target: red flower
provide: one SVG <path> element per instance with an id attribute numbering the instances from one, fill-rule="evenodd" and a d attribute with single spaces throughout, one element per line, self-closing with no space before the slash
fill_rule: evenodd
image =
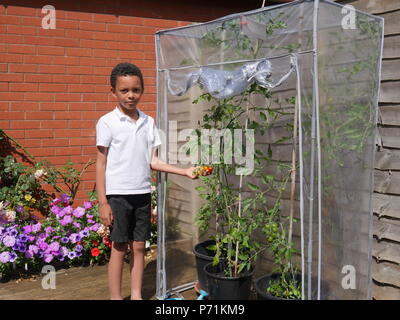
<path id="1" fill-rule="evenodd" d="M 109 248 L 111 248 L 112 244 L 109 238 L 108 237 L 104 237 L 103 239 L 102 237 L 102 242 Z"/>
<path id="2" fill-rule="evenodd" d="M 92 240 L 92 242 L 94 246 L 98 246 L 98 242 L 96 240 Z"/>
<path id="3" fill-rule="evenodd" d="M 97 256 L 100 254 L 100 250 L 97 248 L 93 248 L 91 251 L 92 256 L 96 257 Z"/>

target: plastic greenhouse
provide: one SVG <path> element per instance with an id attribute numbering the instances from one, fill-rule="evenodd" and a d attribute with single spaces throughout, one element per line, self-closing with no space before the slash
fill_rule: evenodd
<path id="1" fill-rule="evenodd" d="M 371 299 L 372 196 L 376 122 L 383 41 L 383 19 L 325 0 L 299 0 L 290 3 L 231 15 L 209 22 L 161 31 L 156 34 L 158 103 L 157 123 L 164 140 L 160 152 L 161 158 L 169 163 L 178 165 L 213 164 L 212 159 L 206 157 L 196 148 L 195 159 L 187 153 L 189 137 L 198 129 L 213 101 L 234 101 L 242 107 L 240 121 L 248 130 L 256 120 L 264 125 L 265 132 L 254 134 L 254 150 L 260 154 L 269 154 L 269 161 L 258 174 L 272 176 L 279 182 L 289 170 L 283 164 L 290 164 L 295 149 L 296 171 L 294 203 L 294 216 L 298 218 L 293 227 L 293 242 L 297 250 L 295 259 L 301 271 L 301 287 L 302 299 Z M 160 174 L 158 190 L 158 222 L 157 297 L 164 300 L 171 292 L 187 290 L 197 279 L 193 246 L 204 238 L 195 223 L 195 217 L 204 201 L 196 189 L 202 182 L 175 175 Z M 226 178 L 239 188 L 242 197 L 254 197 L 264 189 L 254 190 L 247 187 L 256 177 L 244 169 Z M 258 256 L 255 269 L 257 275 L 274 270 L 267 249 Z M 281 215 L 288 216 L 290 209 L 290 179 L 280 201 Z M 275 189 L 264 193 L 268 203 L 277 197 Z M 242 99 L 249 87 L 261 89 Z M 263 114 L 251 106 L 269 106 Z M 257 94 L 268 90 L 268 96 Z M 256 160 L 253 172 L 260 165 Z M 211 227 L 207 234 L 214 233 Z M 254 237 L 262 237 L 255 232 Z"/>

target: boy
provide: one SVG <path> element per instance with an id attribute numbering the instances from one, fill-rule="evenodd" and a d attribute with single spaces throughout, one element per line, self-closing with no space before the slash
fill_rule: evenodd
<path id="1" fill-rule="evenodd" d="M 108 267 L 108 276 L 110 295 L 111 300 L 122 300 L 121 286 L 124 256 L 129 245 L 131 253 L 131 300 L 142 300 L 141 293 L 144 265 L 145 241 L 150 238 L 150 224 L 151 186 L 150 169 L 187 176 L 192 179 L 196 179 L 198 174 L 194 173 L 195 167 L 184 169 L 169 165 L 159 160 L 156 155 L 156 149 L 161 143 L 154 120 L 137 108 L 144 90 L 143 76 L 139 68 L 129 63 L 121 63 L 114 67 L 111 74 L 111 92 L 118 102 L 117 108 L 101 117 L 96 126 L 97 161 L 96 166 L 96 188 L 98 195 L 101 222 L 106 226 L 110 226 L 111 232 L 110 238 L 112 242 L 111 255 Z"/>

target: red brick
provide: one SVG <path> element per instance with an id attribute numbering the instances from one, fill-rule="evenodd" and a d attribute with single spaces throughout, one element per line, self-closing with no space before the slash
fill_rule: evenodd
<path id="1" fill-rule="evenodd" d="M 111 101 L 113 102 L 102 103 L 96 102 L 96 111 L 112 111 L 115 107 L 117 103 L 116 101 Z"/>
<path id="2" fill-rule="evenodd" d="M 13 53 L 32 54 L 36 54 L 36 47 L 32 45 L 27 45 L 13 44 L 9 44 L 8 47 L 8 53 Z"/>
<path id="3" fill-rule="evenodd" d="M 23 43 L 26 44 L 36 45 L 45 46 L 54 46 L 55 44 L 53 38 L 44 36 L 32 36 L 26 35 L 24 36 L 23 37 Z"/>
<path id="4" fill-rule="evenodd" d="M 95 126 L 95 122 L 90 120 L 71 120 L 69 121 L 69 125 L 68 127 L 72 129 L 83 128 L 93 127 Z"/>
<path id="5" fill-rule="evenodd" d="M 95 88 L 94 92 L 99 93 L 105 93 L 109 94 L 110 92 L 110 85 L 96 85 Z M 105 69 L 104 74 L 108 74 L 107 75 L 110 73 L 108 68 L 106 68 L 106 71 Z M 109 73 L 106 73 L 107 72 Z"/>
<path id="6" fill-rule="evenodd" d="M 68 66 L 66 72 L 69 74 L 93 74 L 94 72 L 94 71 L 93 67 L 77 66 Z"/>
<path id="7" fill-rule="evenodd" d="M 58 47 L 45 46 L 41 47 L 38 47 L 38 54 L 41 55 L 59 55 L 63 56 L 65 53 L 65 49 L 62 47 Z"/>
<path id="8" fill-rule="evenodd" d="M 90 102 L 71 102 L 69 105 L 69 110 L 72 111 L 72 110 L 77 111 L 85 111 L 93 109 L 94 103 Z"/>
<path id="9" fill-rule="evenodd" d="M 61 147 L 56 149 L 55 155 L 80 155 L 82 152 L 81 147 L 64 147 L 66 148 Z"/>
<path id="10" fill-rule="evenodd" d="M 53 64 L 58 65 L 80 65 L 79 58 L 77 57 L 54 57 L 52 61 L 53 61 Z"/>
<path id="11" fill-rule="evenodd" d="M 24 94 L 14 93 L 16 92 L 11 93 L 7 92 L 0 92 L 0 102 L 1 100 L 6 101 L 20 101 L 24 100 L 23 95 Z"/>
<path id="12" fill-rule="evenodd" d="M 10 103 L 8 102 L 0 102 L 0 111 L 10 111 Z"/>
<path id="13" fill-rule="evenodd" d="M 73 48 L 66 48 L 66 55 L 69 56 L 86 57 L 90 57 L 92 56 L 91 49 Z"/>
<path id="14" fill-rule="evenodd" d="M 79 47 L 80 45 L 80 41 L 79 39 L 61 38 L 56 38 L 54 39 L 54 43 L 56 46 L 67 47 Z"/>
<path id="15" fill-rule="evenodd" d="M 114 15 L 108 14 L 94 14 L 93 17 L 93 21 L 98 22 L 119 23 L 119 17 Z"/>
<path id="16" fill-rule="evenodd" d="M 73 146 L 94 146 L 95 144 L 95 138 L 71 138 L 70 141 L 70 145 Z M 86 153 L 85 151 L 84 153 Z"/>
<path id="17" fill-rule="evenodd" d="M 79 75 L 67 75 L 63 74 L 61 75 L 54 75 L 53 79 L 52 77 L 52 82 L 55 83 L 69 83 L 67 84 L 74 83 L 81 83 L 81 80 Z"/>
<path id="18" fill-rule="evenodd" d="M 95 40 L 100 40 L 113 41 L 117 41 L 119 35 L 118 35 L 114 33 L 106 32 L 93 32 L 92 34 L 92 38 Z"/>
<path id="19" fill-rule="evenodd" d="M 29 55 L 24 55 L 24 63 L 29 64 L 49 64 L 49 59 L 51 59 L 47 56 L 43 56 Z"/>
<path id="20" fill-rule="evenodd" d="M 78 101 L 81 101 L 81 94 L 75 93 L 56 93 L 55 96 L 55 101 L 60 102 Z"/>
<path id="21" fill-rule="evenodd" d="M 65 147 L 70 145 L 69 143 L 69 139 L 43 139 L 42 142 L 42 146 L 45 147 Z"/>
<path id="22" fill-rule="evenodd" d="M 133 27 L 132 25 L 131 33 L 135 34 L 154 35 L 156 31 L 157 30 L 153 27 L 134 26 Z"/>
<path id="23" fill-rule="evenodd" d="M 99 23 L 83 21 L 80 21 L 79 25 L 79 29 L 83 30 L 98 31 L 106 31 L 106 24 L 104 23 Z"/>
<path id="24" fill-rule="evenodd" d="M 9 83 L 4 82 L 0 82 L 0 91 L 5 92 L 11 91 L 9 89 Z"/>
<path id="25" fill-rule="evenodd" d="M 30 93 L 25 93 L 25 100 L 30 101 L 53 101 L 54 99 L 54 94 L 46 93 L 38 93 L 28 92 Z"/>
<path id="26" fill-rule="evenodd" d="M 27 136 L 31 138 L 52 138 L 53 136 L 53 130 L 30 130 L 26 132 Z"/>
<path id="27" fill-rule="evenodd" d="M 136 60 L 140 60 L 143 59 L 143 52 L 137 51 L 126 51 L 118 50 L 119 56 L 120 58 Z"/>
<path id="28" fill-rule="evenodd" d="M 88 48 L 99 49 L 103 49 L 107 47 L 106 41 L 90 40 L 81 39 L 80 46 L 82 48 Z"/>
<path id="29" fill-rule="evenodd" d="M 143 25 L 143 20 L 145 19 L 138 17 L 124 16 L 120 16 L 120 22 L 121 24 L 138 25 Z"/>
<path id="30" fill-rule="evenodd" d="M 10 86 L 10 91 L 20 91 L 24 92 L 29 91 L 37 91 L 38 87 L 38 84 L 36 83 L 11 83 Z"/>
<path id="31" fill-rule="evenodd" d="M 1 54 L 0 57 L 0 62 L 15 63 L 22 63 L 23 61 L 23 55 L 19 54 Z"/>
<path id="32" fill-rule="evenodd" d="M 39 110 L 39 103 L 35 102 L 27 102 L 22 101 L 18 102 L 11 102 L 11 107 L 10 105 L 11 110 L 16 111 L 26 111 L 26 110 L 30 111 L 34 111 Z"/>
<path id="33" fill-rule="evenodd" d="M 92 94 L 85 94 L 87 93 L 83 94 L 83 101 L 108 101 L 109 97 L 109 95 L 107 94 L 96 93 Z"/>
<path id="34" fill-rule="evenodd" d="M 81 76 L 81 82 L 84 83 L 101 84 L 107 84 L 109 80 L 107 77 L 101 76 L 89 76 L 85 75 L 87 76 Z"/>
<path id="35" fill-rule="evenodd" d="M 120 33 L 124 33 L 126 34 L 131 33 L 132 27 L 128 25 L 112 24 L 108 24 L 107 27 L 107 32 Z"/>
<path id="36" fill-rule="evenodd" d="M 72 85 L 68 85 L 68 92 L 92 92 L 95 90 L 95 86 L 91 84 L 70 84 Z"/>
<path id="37" fill-rule="evenodd" d="M 23 24 L 20 26 L 7 26 L 7 33 L 10 34 L 29 35 L 36 35 L 37 33 L 37 28 L 31 26 L 27 26 Z"/>
<path id="38" fill-rule="evenodd" d="M 25 81 L 28 82 L 38 82 L 42 83 L 51 82 L 53 81 L 51 75 L 31 74 L 26 74 L 25 77 Z"/>
<path id="39" fill-rule="evenodd" d="M 87 31 L 76 29 L 66 29 L 65 32 L 65 37 L 69 38 L 80 39 L 81 39 L 82 42 L 82 39 L 94 39 L 93 31 Z"/>
<path id="40" fill-rule="evenodd" d="M 81 135 L 81 130 L 79 129 L 55 129 L 53 130 L 54 136 L 54 138 L 63 138 L 80 137 Z"/>
<path id="41" fill-rule="evenodd" d="M 9 71 L 19 73 L 17 72 L 28 73 L 36 73 L 38 70 L 38 66 L 34 64 L 10 64 L 9 67 Z"/>
<path id="42" fill-rule="evenodd" d="M 79 22 L 73 20 L 69 20 L 57 19 L 56 22 L 56 28 L 70 29 L 74 29 L 78 28 L 79 24 Z M 67 34 L 66 35 L 67 37 Z"/>
<path id="43" fill-rule="evenodd" d="M 11 135 L 13 138 L 18 139 L 24 139 L 25 137 L 25 130 L 9 130 L 7 133 Z"/>
<path id="44" fill-rule="evenodd" d="M 94 125 L 92 129 L 82 129 L 81 132 L 81 137 L 94 137 L 96 136 L 96 132 L 95 127 Z"/>
<path id="45" fill-rule="evenodd" d="M 40 121 L 40 128 L 45 129 L 51 129 L 62 128 L 66 128 L 68 124 L 68 121 L 66 120 L 48 120 L 50 121 L 42 120 L 44 121 Z"/>
<path id="46" fill-rule="evenodd" d="M 93 21 L 93 14 L 91 13 L 82 12 L 72 11 L 66 11 L 65 18 L 69 20 L 78 20 Z"/>
<path id="47" fill-rule="evenodd" d="M 39 111 L 35 112 L 26 112 L 25 115 L 26 119 L 29 120 L 52 120 L 53 118 L 53 113 L 51 112 L 44 112 Z"/>
<path id="48" fill-rule="evenodd" d="M 30 149 L 30 148 L 28 149 L 31 154 L 36 157 L 39 156 L 51 156 L 55 155 L 55 151 L 54 148 L 34 148 Z"/>
<path id="49" fill-rule="evenodd" d="M 20 141 L 23 146 L 25 147 L 34 148 L 41 147 L 42 145 L 42 139 L 28 139 Z"/>
<path id="50" fill-rule="evenodd" d="M 0 78 L 0 82 L 18 82 L 23 81 L 23 74 L 16 74 L 4 73 L 6 74 L 2 74 Z"/>
<path id="51" fill-rule="evenodd" d="M 80 65 L 87 66 L 104 66 L 106 62 L 106 59 L 104 58 L 91 58 L 81 57 L 80 60 Z"/>
<path id="52" fill-rule="evenodd" d="M 52 103 L 40 103 L 40 110 L 52 111 L 55 110 L 68 110 L 68 104 L 66 103 L 54 102 L 50 102 Z"/>
<path id="53" fill-rule="evenodd" d="M 63 92 L 67 91 L 67 85 L 65 84 L 59 84 L 45 83 L 41 83 L 39 87 L 39 91 L 42 92 Z"/>
<path id="54" fill-rule="evenodd" d="M 37 16 L 37 10 L 39 9 L 26 7 L 16 6 L 7 6 L 7 15 L 27 16 L 33 17 L 31 16 Z"/>
<path id="55" fill-rule="evenodd" d="M 40 121 L 29 121 L 25 120 L 23 121 L 12 121 L 11 124 L 11 128 L 16 129 L 36 129 L 40 128 Z"/>
<path id="56" fill-rule="evenodd" d="M 40 65 L 39 68 L 39 73 L 59 74 L 63 74 L 66 72 L 66 68 L 65 66 L 57 65 Z"/>
<path id="57" fill-rule="evenodd" d="M 80 120 L 81 118 L 81 112 L 77 111 L 56 111 L 55 114 L 55 119 L 76 120 Z"/>
<path id="58" fill-rule="evenodd" d="M 24 120 L 25 118 L 25 117 L 24 113 L 20 112 L 6 111 L 8 112 L 1 112 L 1 114 L 0 118 L 3 120 Z"/>
<path id="59" fill-rule="evenodd" d="M 93 56 L 98 57 L 102 57 L 115 58 L 119 57 L 119 53 L 118 50 L 112 50 L 98 49 L 94 49 L 93 52 Z"/>
<path id="60" fill-rule="evenodd" d="M 0 120 L 0 128 L 5 129 L 9 129 L 10 127 L 10 121 L 8 120 Z"/>

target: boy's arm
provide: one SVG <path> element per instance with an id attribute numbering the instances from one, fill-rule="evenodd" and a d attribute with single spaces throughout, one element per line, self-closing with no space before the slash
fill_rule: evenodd
<path id="1" fill-rule="evenodd" d="M 96 174 L 96 189 L 98 197 L 99 204 L 100 218 L 102 223 L 107 226 L 111 225 L 112 219 L 112 213 L 111 208 L 108 203 L 106 196 L 105 179 L 105 174 L 107 159 L 108 148 L 101 146 L 97 146 Z"/>
<path id="2" fill-rule="evenodd" d="M 198 167 L 182 168 L 177 167 L 172 165 L 170 165 L 160 160 L 157 156 L 157 148 L 153 148 L 151 164 L 150 165 L 153 170 L 159 171 L 176 174 L 186 176 L 192 179 L 196 179 L 198 177 L 198 173 L 194 173 L 194 170 L 198 168 Z"/>

